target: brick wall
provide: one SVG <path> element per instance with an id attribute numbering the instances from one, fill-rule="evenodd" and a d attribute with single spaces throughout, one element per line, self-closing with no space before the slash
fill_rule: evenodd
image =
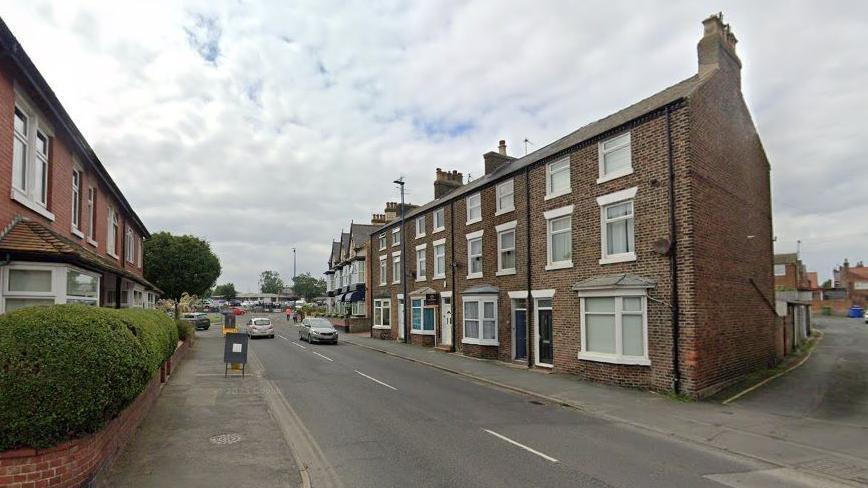
<path id="1" fill-rule="evenodd" d="M 14 84 L 16 70 L 5 60 L 0 65 L 0 135 L 0 180 L 0 194 L 7 195 L 0 200 L 0 229 L 4 228 L 18 215 L 27 217 L 42 223 L 84 247 L 112 259 L 106 252 L 107 228 L 107 209 L 109 205 L 119 212 L 120 234 L 118 238 L 118 256 L 123 257 L 124 228 L 128 225 L 133 226 L 137 250 L 141 243 L 140 237 L 143 233 L 124 212 L 94 171 L 79 156 L 78 161 L 83 172 L 81 187 L 81 231 L 86 234 L 87 216 L 87 187 L 95 186 L 97 194 L 96 203 L 95 234 L 96 246 L 72 233 L 72 174 L 74 166 L 72 144 L 57 122 L 49 120 L 54 130 L 54 135 L 51 139 L 49 155 L 49 210 L 55 217 L 54 222 L 9 197 L 12 186 L 13 136 L 14 110 L 17 90 L 22 90 L 23 83 L 19 77 L 17 88 Z M 50 112 L 47 108 L 36 103 L 37 98 L 30 93 L 20 92 L 26 96 L 31 107 L 41 112 L 40 120 Z M 130 272 L 141 276 L 143 272 L 136 259 L 132 265 L 119 257 L 116 262 Z"/>
<path id="2" fill-rule="evenodd" d="M 11 488 L 37 488 L 46 487 L 75 488 L 85 486 L 102 470 L 107 468 L 132 437 L 139 425 L 156 401 L 167 376 L 171 373 L 172 365 L 177 365 L 183 358 L 189 347 L 190 342 L 183 342 L 172 356 L 154 376 L 139 396 L 101 431 L 81 438 L 69 441 L 48 449 L 38 449 L 24 448 L 15 450 L 0 452 L 0 486 Z"/>

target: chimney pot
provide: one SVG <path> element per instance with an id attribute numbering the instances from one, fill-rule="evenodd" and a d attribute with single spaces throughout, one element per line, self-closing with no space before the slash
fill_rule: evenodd
<path id="1" fill-rule="evenodd" d="M 500 140 L 499 143 L 498 150 L 499 154 L 503 155 L 507 155 L 507 148 L 505 140 Z"/>

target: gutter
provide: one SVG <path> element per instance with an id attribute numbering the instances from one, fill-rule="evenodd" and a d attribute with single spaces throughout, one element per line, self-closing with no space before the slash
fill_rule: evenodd
<path id="1" fill-rule="evenodd" d="M 672 348 L 672 369 L 673 373 L 672 384 L 673 393 L 679 394 L 680 390 L 681 374 L 679 352 L 680 326 L 678 280 L 677 265 L 677 234 L 675 210 L 675 176 L 674 159 L 671 124 L 671 105 L 667 105 L 665 111 L 665 121 L 667 141 L 668 176 L 669 180 L 668 191 L 670 250 L 669 256 L 670 264 L 671 294 Z"/>

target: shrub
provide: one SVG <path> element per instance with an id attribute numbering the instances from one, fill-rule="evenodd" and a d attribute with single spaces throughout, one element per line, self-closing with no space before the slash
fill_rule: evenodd
<path id="1" fill-rule="evenodd" d="M 108 311 L 122 320 L 132 328 L 134 333 L 145 346 L 148 354 L 151 371 L 156 371 L 162 363 L 172 355 L 176 348 L 179 336 L 177 326 L 172 318 L 156 310 L 136 309 L 113 309 Z"/>
<path id="2" fill-rule="evenodd" d="M 148 349 L 156 339 L 137 337 L 130 320 L 121 319 L 124 314 L 115 311 L 78 305 L 57 305 L 22 309 L 0 316 L 0 434 L 0 450 L 24 446 L 42 448 L 98 430 L 109 420 L 114 417 L 140 393 L 156 370 Z M 140 314 L 128 314 L 137 319 Z M 142 331 L 150 326 L 139 326 Z"/>
<path id="3" fill-rule="evenodd" d="M 179 340 L 187 341 L 188 337 L 193 337 L 194 333 L 193 326 L 188 322 L 181 320 L 175 320 L 176 324 Z"/>

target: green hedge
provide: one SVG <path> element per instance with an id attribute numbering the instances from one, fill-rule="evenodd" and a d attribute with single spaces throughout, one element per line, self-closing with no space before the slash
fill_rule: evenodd
<path id="1" fill-rule="evenodd" d="M 43 448 L 99 430 L 135 399 L 157 371 L 161 363 L 172 354 L 177 343 L 178 330 L 173 320 L 158 312 L 138 309 L 116 310 L 74 305 L 55 305 L 22 309 L 0 316 L 0 451 L 23 446 Z"/>

